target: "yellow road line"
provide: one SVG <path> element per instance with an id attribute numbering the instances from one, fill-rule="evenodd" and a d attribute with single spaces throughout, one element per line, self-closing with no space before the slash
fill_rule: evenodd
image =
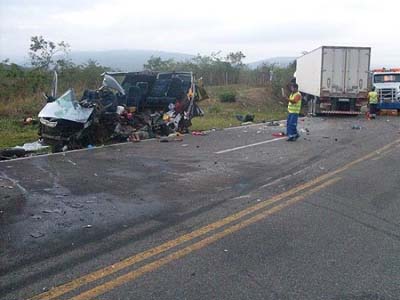
<path id="1" fill-rule="evenodd" d="M 389 148 L 391 149 L 387 149 L 384 151 L 379 153 L 379 155 L 373 158 L 371 159 L 375 161 L 378 160 L 379 160 L 383 158 L 387 155 L 394 151 L 396 149 L 394 148 Z"/>
<path id="2" fill-rule="evenodd" d="M 94 272 L 83 276 L 64 284 L 30 298 L 30 300 L 50 300 L 82 286 L 112 274 L 125 268 L 166 251 L 172 248 L 194 239 L 216 229 L 220 228 L 258 210 L 274 203 L 314 185 L 321 181 L 317 179 L 298 186 L 290 190 L 254 205 L 220 220 L 205 226 L 155 247 L 125 259 L 112 265 L 105 267 Z"/>
<path id="3" fill-rule="evenodd" d="M 82 286 L 110 275 L 132 265 L 152 257 L 207 233 L 237 220 L 249 214 L 283 199 L 328 179 L 339 173 L 344 171 L 357 164 L 365 160 L 370 158 L 400 142 L 399 139 L 358 159 L 347 164 L 342 167 L 303 184 L 297 186 L 283 193 L 279 194 L 227 217 L 169 241 L 150 249 L 127 258 L 121 261 L 88 274 L 56 287 L 46 292 L 34 296 L 29 300 L 50 300 L 69 292 Z"/>
<path id="4" fill-rule="evenodd" d="M 244 228 L 278 212 L 285 208 L 294 204 L 302 200 L 308 196 L 336 182 L 342 178 L 337 177 L 327 181 L 324 183 L 308 191 L 289 200 L 275 206 L 252 217 L 237 224 L 231 226 L 220 232 L 214 234 L 182 249 L 175 252 L 155 261 L 145 265 L 135 270 L 107 282 L 69 299 L 70 300 L 88 300 L 103 294 L 130 281 L 132 281 L 145 274 L 153 271 L 173 261 L 181 258 L 191 253 L 191 252 L 199 250 L 219 240 Z"/>

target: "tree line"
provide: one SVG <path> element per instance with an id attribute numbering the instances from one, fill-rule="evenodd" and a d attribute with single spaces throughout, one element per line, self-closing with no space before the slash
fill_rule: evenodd
<path id="1" fill-rule="evenodd" d="M 64 41 L 57 43 L 47 40 L 41 36 L 33 36 L 29 47 L 30 67 L 25 67 L 14 64 L 6 60 L 0 63 L 0 115 L 2 105 L 11 105 L 17 99 L 31 99 L 37 102 L 43 92 L 49 91 L 53 74 L 53 70 L 57 70 L 59 81 L 59 91 L 62 92 L 71 87 L 78 91 L 82 91 L 87 88 L 94 89 L 100 86 L 102 79 L 100 75 L 107 71 L 113 71 L 108 67 L 102 66 L 92 59 L 83 64 L 75 64 L 67 58 L 70 51 L 70 45 Z M 280 95 L 282 87 L 286 86 L 293 76 L 295 68 L 294 63 L 286 67 L 265 64 L 253 69 L 249 68 L 243 61 L 246 56 L 241 52 L 241 51 L 229 53 L 225 56 L 218 52 L 207 55 L 198 55 L 187 61 L 176 61 L 172 59 L 163 59 L 159 57 L 152 57 L 143 65 L 144 69 L 155 71 L 192 71 L 198 78 L 202 77 L 205 85 L 223 85 L 240 84 L 254 86 L 270 86 L 275 95 Z"/>
<path id="2" fill-rule="evenodd" d="M 236 52 L 232 52 L 223 57 L 219 52 L 206 56 L 198 55 L 190 60 L 182 61 L 176 61 L 172 59 L 168 59 L 164 60 L 159 57 L 152 56 L 144 65 L 144 69 L 155 71 L 192 71 L 198 78 L 203 77 L 203 82 L 207 85 L 219 85 L 242 84 L 252 86 L 262 86 L 271 85 L 274 91 L 278 95 L 281 91 L 281 87 L 286 87 L 292 78 L 295 71 L 295 61 L 286 67 L 282 67 L 271 64 L 263 64 L 253 69 L 242 62 L 245 56 L 241 51 Z"/>

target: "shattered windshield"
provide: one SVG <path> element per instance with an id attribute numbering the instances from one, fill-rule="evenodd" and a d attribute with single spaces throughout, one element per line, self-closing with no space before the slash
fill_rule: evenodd
<path id="1" fill-rule="evenodd" d="M 76 122 L 82 123 L 86 123 L 93 111 L 93 108 L 86 108 L 81 106 L 77 101 L 73 90 L 71 89 L 65 93 L 53 102 L 49 103 L 40 111 L 39 116 L 41 118 L 46 118 L 63 119 Z"/>

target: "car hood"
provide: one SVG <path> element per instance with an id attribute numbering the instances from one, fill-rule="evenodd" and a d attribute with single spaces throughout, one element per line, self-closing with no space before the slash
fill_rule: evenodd
<path id="1" fill-rule="evenodd" d="M 65 93 L 53 102 L 47 103 L 44 107 L 39 113 L 38 117 L 43 118 L 62 119 L 80 123 L 86 123 L 90 117 L 93 112 L 94 108 L 90 108 L 82 107 L 77 101 L 73 90 L 71 89 Z"/>

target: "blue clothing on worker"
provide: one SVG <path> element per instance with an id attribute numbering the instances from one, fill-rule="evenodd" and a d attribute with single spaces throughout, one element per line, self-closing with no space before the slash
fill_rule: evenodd
<path id="1" fill-rule="evenodd" d="M 300 115 L 297 113 L 289 113 L 287 119 L 287 134 L 288 138 L 296 138 L 299 136 L 297 130 L 298 116 Z"/>
<path id="2" fill-rule="evenodd" d="M 289 100 L 288 105 L 287 131 L 288 141 L 295 141 L 299 136 L 298 132 L 297 131 L 297 127 L 298 117 L 301 110 L 302 99 L 302 95 L 296 90 L 291 93 L 288 99 Z"/>

